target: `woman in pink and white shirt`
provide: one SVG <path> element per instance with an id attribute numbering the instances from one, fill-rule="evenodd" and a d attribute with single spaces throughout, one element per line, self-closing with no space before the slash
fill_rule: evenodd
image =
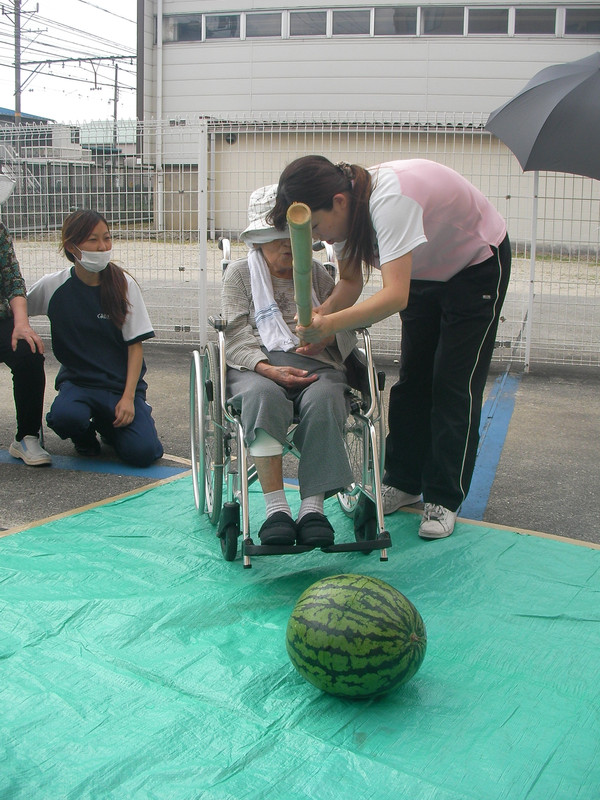
<path id="1" fill-rule="evenodd" d="M 482 193 L 455 170 L 425 159 L 399 160 L 367 168 L 342 162 L 336 165 L 320 155 L 298 158 L 283 170 L 271 219 L 276 228 L 283 229 L 287 209 L 292 202 L 305 202 L 312 210 L 313 236 L 335 245 L 341 278 L 326 302 L 314 311 L 310 326 L 296 328 L 309 353 L 339 331 L 371 325 L 399 312 L 402 320 L 400 375 L 390 394 L 384 484 L 384 512 L 389 513 L 424 498 L 424 512 L 418 535 L 425 539 L 443 538 L 452 534 L 457 513 L 469 490 L 476 457 L 483 392 L 494 347 L 496 331 L 510 275 L 511 251 L 505 221 Z M 382 289 L 357 304 L 364 281 L 374 267 L 381 271 Z"/>

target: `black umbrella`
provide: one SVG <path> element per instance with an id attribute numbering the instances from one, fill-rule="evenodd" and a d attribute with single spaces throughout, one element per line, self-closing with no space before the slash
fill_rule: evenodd
<path id="1" fill-rule="evenodd" d="M 597 143 L 600 129 L 600 51 L 588 57 L 576 61 L 550 66 L 537 73 L 516 96 L 490 114 L 485 127 L 505 144 L 516 156 L 524 171 L 538 170 L 563 172 L 600 179 L 600 148 Z"/>
<path id="2" fill-rule="evenodd" d="M 529 371 L 531 351 L 536 263 L 538 193 L 539 170 L 560 172 L 600 179 L 600 148 L 597 143 L 600 126 L 600 52 L 576 61 L 550 66 L 537 73 L 516 96 L 489 115 L 485 128 L 497 137 L 514 153 L 524 171 L 534 171 L 529 294 L 525 326 L 525 372 Z"/>

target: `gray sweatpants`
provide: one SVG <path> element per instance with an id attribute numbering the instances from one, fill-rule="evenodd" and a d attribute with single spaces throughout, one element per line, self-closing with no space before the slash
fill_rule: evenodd
<path id="1" fill-rule="evenodd" d="M 319 375 L 319 379 L 300 391 L 289 391 L 272 380 L 252 371 L 227 370 L 227 396 L 234 408 L 240 412 L 246 444 L 251 445 L 259 427 L 283 444 L 295 416 L 300 420 L 292 438 L 300 453 L 298 476 L 301 499 L 320 493 L 329 495 L 350 485 L 353 479 L 344 444 L 343 429 L 349 410 L 346 394 L 347 386 L 345 373 L 316 360 L 291 353 L 273 351 L 267 354 L 271 364 L 297 367 Z"/>

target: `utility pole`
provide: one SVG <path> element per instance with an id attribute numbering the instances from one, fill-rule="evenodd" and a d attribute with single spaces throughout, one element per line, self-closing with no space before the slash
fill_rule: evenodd
<path id="1" fill-rule="evenodd" d="M 117 118 L 118 110 L 118 62 L 115 62 L 114 94 L 113 117 L 114 121 L 113 126 L 113 144 L 116 149 L 118 142 L 118 122 Z"/>
<path id="2" fill-rule="evenodd" d="M 21 121 L 21 0 L 14 0 L 15 24 L 15 100 L 14 118 L 15 125 L 20 125 Z"/>

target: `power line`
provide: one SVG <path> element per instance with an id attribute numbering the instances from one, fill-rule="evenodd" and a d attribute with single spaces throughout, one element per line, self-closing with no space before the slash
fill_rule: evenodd
<path id="1" fill-rule="evenodd" d="M 48 24 L 55 28 L 73 33 L 85 38 L 91 39 L 94 43 L 102 45 L 102 44 L 109 45 L 113 50 L 115 47 L 115 42 L 81 30 L 48 18 L 37 16 L 36 20 L 44 24 Z M 124 50 L 130 50 L 131 54 L 135 54 L 135 48 L 130 48 L 126 45 L 117 45 Z"/>
<path id="2" fill-rule="evenodd" d="M 126 63 L 133 64 L 137 54 L 134 49 L 48 18 L 39 16 L 36 12 L 28 12 L 28 20 L 35 14 L 35 22 L 48 26 L 46 30 L 33 31 L 21 26 L 21 19 L 25 14 L 21 6 L 22 0 L 13 0 L 15 52 L 15 122 L 20 120 L 20 93 L 34 77 L 44 72 L 47 78 L 55 78 L 71 83 L 88 84 L 93 83 L 93 89 L 99 90 L 111 87 L 114 92 L 114 112 L 116 121 L 118 91 L 135 91 L 135 86 L 129 86 L 118 80 L 120 65 L 122 75 L 134 76 L 136 72 L 126 69 Z M 85 0 L 77 1 L 124 21 L 135 24 L 134 21 Z M 115 71 L 114 81 L 110 83 L 100 74 L 109 67 Z M 57 74 L 52 68 L 59 64 L 72 74 Z M 0 29 L 0 48 L 8 47 L 2 40 L 8 34 Z M 75 64 L 84 77 L 73 77 L 72 70 Z M 95 53 L 90 51 L 84 40 L 93 41 Z M 26 62 L 21 57 L 26 50 L 30 57 Z M 52 56 L 35 61 L 35 55 Z M 21 83 L 21 70 L 28 75 Z M 73 49 L 80 49 L 81 55 L 73 55 Z M 0 26 L 7 28 L 2 19 Z M 31 38 L 32 34 L 44 35 Z M 7 15 L 3 4 L 2 13 Z M 8 66 L 0 62 L 0 67 Z M 69 53 L 63 55 L 68 47 Z M 117 47 L 121 52 L 115 54 Z"/>
<path id="3" fill-rule="evenodd" d="M 110 15 L 124 20 L 133 24 L 136 24 L 136 21 L 122 16 L 108 10 L 86 0 L 77 0 L 81 3 L 90 6 L 106 13 Z"/>

